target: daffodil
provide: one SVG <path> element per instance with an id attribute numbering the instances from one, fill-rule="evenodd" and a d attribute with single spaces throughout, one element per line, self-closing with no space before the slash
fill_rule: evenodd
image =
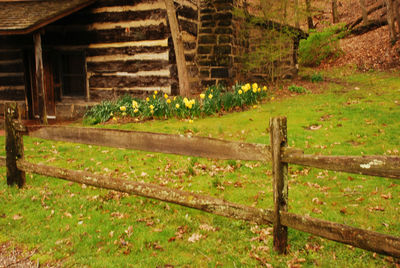
<path id="1" fill-rule="evenodd" d="M 209 99 L 212 99 L 213 97 L 212 93 L 211 95 L 210 93 L 208 96 Z"/>
<path id="2" fill-rule="evenodd" d="M 125 110 L 126 112 L 126 107 L 125 106 L 121 106 L 120 109 L 120 111 L 124 112 Z"/>
<path id="3" fill-rule="evenodd" d="M 136 109 L 134 109 L 134 113 L 137 113 L 139 111 L 136 107 Z"/>
<path id="4" fill-rule="evenodd" d="M 134 100 L 132 102 L 132 108 L 134 108 L 134 109 L 138 107 L 138 103 Z"/>
<path id="5" fill-rule="evenodd" d="M 177 104 L 174 106 L 178 109 L 181 107 L 179 106 L 181 105 Z"/>
<path id="6" fill-rule="evenodd" d="M 150 99 L 149 98 L 148 96 L 146 99 L 146 100 L 148 103 Z"/>
<path id="7" fill-rule="evenodd" d="M 267 91 L 267 87 L 265 85 L 263 88 L 263 91 Z"/>
<path id="8" fill-rule="evenodd" d="M 152 110 L 155 108 L 153 107 L 155 106 L 151 105 L 148 107 Z"/>
<path id="9" fill-rule="evenodd" d="M 156 95 L 153 95 L 153 99 L 157 98 L 156 97 Z"/>
<path id="10" fill-rule="evenodd" d="M 258 85 L 257 83 L 253 83 L 252 86 L 253 91 L 255 88 L 257 91 Z"/>
<path id="11" fill-rule="evenodd" d="M 244 92 L 242 90 L 238 90 L 238 94 L 240 95 Z"/>
<path id="12" fill-rule="evenodd" d="M 177 97 L 175 95 L 173 99 L 175 101 Z"/>
<path id="13" fill-rule="evenodd" d="M 191 118 L 189 121 L 189 123 L 193 123 L 194 122 Z"/>
<path id="14" fill-rule="evenodd" d="M 164 94 L 164 98 L 167 99 L 168 99 L 168 95 L 166 94 Z"/>
<path id="15" fill-rule="evenodd" d="M 257 105 L 253 105 L 253 107 L 254 109 L 258 107 Z"/>
<path id="16" fill-rule="evenodd" d="M 260 92 L 261 92 L 261 88 L 258 88 L 257 91 Z"/>
<path id="17" fill-rule="evenodd" d="M 169 104 L 171 103 L 171 100 L 169 99 L 168 98 L 166 102 Z"/>
<path id="18" fill-rule="evenodd" d="M 272 97 L 271 96 L 271 100 L 274 100 L 276 98 Z"/>
<path id="19" fill-rule="evenodd" d="M 124 112 L 123 111 L 122 116 L 126 116 L 127 114 L 128 113 Z"/>
<path id="20" fill-rule="evenodd" d="M 113 120 L 116 121 L 118 119 L 115 117 L 113 117 Z"/>
<path id="21" fill-rule="evenodd" d="M 257 93 L 257 88 L 253 88 L 252 92 L 253 90 L 253 93 Z"/>
<path id="22" fill-rule="evenodd" d="M 113 116 L 113 112 L 112 113 L 111 111 L 110 116 Z"/>
<path id="23" fill-rule="evenodd" d="M 205 94 L 201 93 L 203 94 L 200 94 L 200 98 L 203 99 L 205 98 Z"/>
<path id="24" fill-rule="evenodd" d="M 157 95 L 158 93 L 157 89 L 154 93 L 154 95 Z"/>

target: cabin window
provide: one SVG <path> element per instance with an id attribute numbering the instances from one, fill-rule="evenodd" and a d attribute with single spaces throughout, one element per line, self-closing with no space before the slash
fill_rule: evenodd
<path id="1" fill-rule="evenodd" d="M 62 52 L 61 57 L 61 63 L 60 74 L 62 81 L 62 96 L 76 97 L 85 96 L 86 90 L 86 82 L 85 61 L 84 52 Z"/>

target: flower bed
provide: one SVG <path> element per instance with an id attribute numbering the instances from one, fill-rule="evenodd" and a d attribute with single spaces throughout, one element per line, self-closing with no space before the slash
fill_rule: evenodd
<path id="1" fill-rule="evenodd" d="M 260 87 L 255 83 L 251 85 L 248 83 L 244 85 L 237 84 L 232 87 L 232 91 L 226 91 L 222 86 L 214 86 L 210 87 L 197 98 L 190 99 L 179 96 L 171 97 L 164 93 L 156 91 L 145 99 L 141 99 L 126 95 L 114 101 L 104 101 L 88 110 L 84 118 L 84 123 L 89 124 L 94 124 L 103 123 L 111 120 L 118 121 L 119 119 L 129 117 L 141 120 L 152 118 L 161 119 L 166 119 L 171 117 L 182 118 L 186 118 L 192 120 L 196 117 L 208 116 L 223 111 L 228 112 L 236 108 L 243 108 L 254 105 L 268 96 L 268 90 L 266 86 Z"/>

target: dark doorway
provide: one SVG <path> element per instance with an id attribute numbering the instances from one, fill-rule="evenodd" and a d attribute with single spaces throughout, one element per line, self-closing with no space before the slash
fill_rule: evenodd
<path id="1" fill-rule="evenodd" d="M 62 87 L 62 97 L 84 97 L 86 94 L 86 82 L 85 61 L 84 52 L 66 52 L 64 51 L 60 53 L 60 72 Z"/>

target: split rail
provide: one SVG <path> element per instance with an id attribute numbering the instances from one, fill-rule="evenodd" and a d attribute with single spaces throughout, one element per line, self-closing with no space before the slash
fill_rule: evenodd
<path id="1" fill-rule="evenodd" d="M 336 171 L 367 175 L 400 179 L 400 157 L 388 156 L 325 156 L 304 154 L 302 150 L 287 148 L 287 130 L 285 117 L 275 117 L 270 119 L 270 146 L 200 137 L 120 130 L 59 126 L 24 126 L 16 120 L 18 113 L 16 104 L 10 103 L 5 106 L 6 157 L 0 158 L 0 164 L 7 167 L 7 184 L 23 187 L 25 183 L 25 172 L 28 172 L 85 184 L 97 187 L 119 191 L 172 203 L 235 219 L 249 221 L 260 224 L 273 224 L 273 239 L 274 249 L 280 253 L 286 253 L 288 242 L 288 227 L 352 246 L 398 258 L 400 257 L 400 237 L 388 235 L 288 212 L 288 163 Z M 272 162 L 273 176 L 273 209 L 263 209 L 233 203 L 210 196 L 202 195 L 147 183 L 130 181 L 80 170 L 73 170 L 31 163 L 24 160 L 23 135 L 44 139 L 94 145 L 200 157 L 218 159 L 249 160 L 267 162 Z"/>

